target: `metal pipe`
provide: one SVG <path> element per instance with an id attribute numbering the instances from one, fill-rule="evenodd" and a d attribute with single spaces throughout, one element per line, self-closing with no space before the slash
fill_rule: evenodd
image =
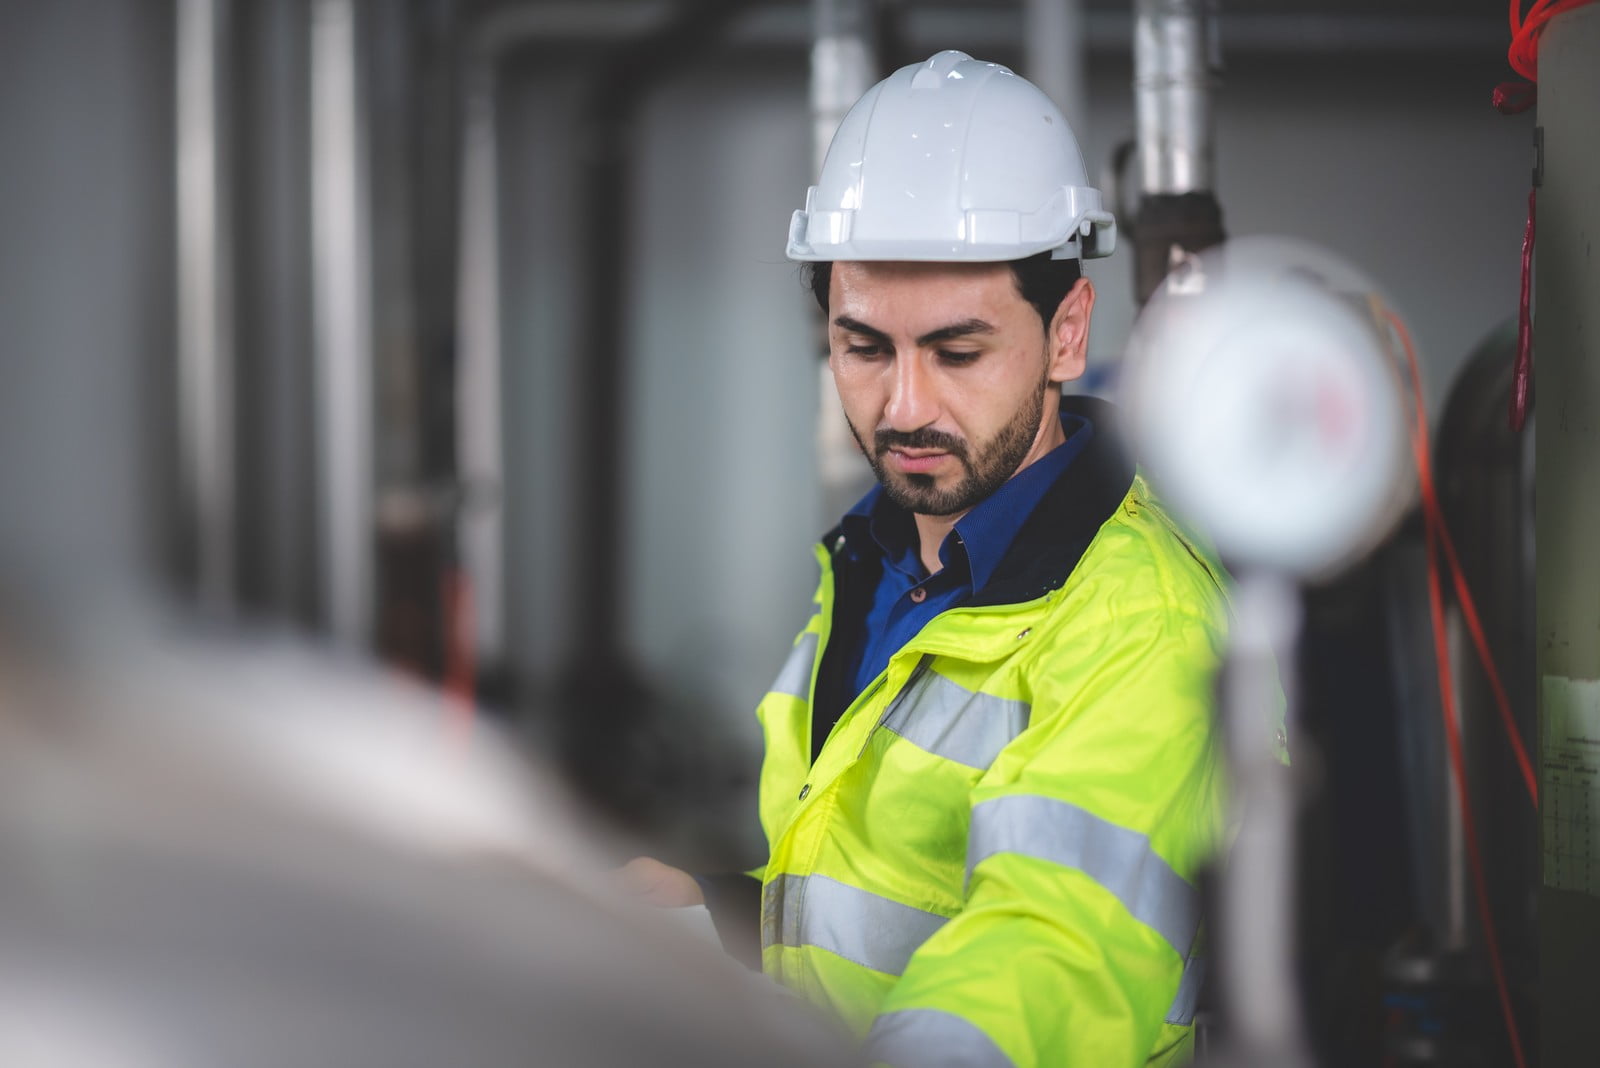
<path id="1" fill-rule="evenodd" d="M 568 673 L 582 686 L 614 687 L 624 682 L 626 656 L 621 642 L 622 532 L 626 518 L 624 492 L 625 439 L 615 415 L 616 399 L 628 378 L 626 332 L 632 303 L 627 239 L 632 235 L 631 201 L 637 140 L 634 122 L 649 92 L 705 51 L 744 10 L 744 0 L 699 0 L 647 36 L 622 44 L 598 68 L 581 117 L 589 137 L 583 179 L 586 244 L 584 275 L 588 351 L 578 372 L 577 424 L 586 467 L 583 498 L 576 510 L 577 579 L 571 614 L 577 633 L 586 636 Z"/>
<path id="2" fill-rule="evenodd" d="M 1220 207 L 1214 194 L 1213 127 L 1210 95 L 1216 66 L 1213 7 L 1209 0 L 1138 0 L 1134 30 L 1135 112 L 1141 181 L 1138 215 L 1132 226 L 1136 298 L 1142 303 L 1150 297 L 1167 273 L 1187 256 L 1221 242 L 1223 235 Z"/>
<path id="3" fill-rule="evenodd" d="M 1087 140 L 1089 118 L 1087 105 L 1088 93 L 1086 72 L 1088 44 L 1083 0 L 1024 0 L 1022 25 L 1023 33 L 1024 74 L 1057 104 L 1081 144 Z"/>
<path id="4" fill-rule="evenodd" d="M 224 89 L 218 66 L 225 61 L 231 6 L 227 0 L 178 0 L 176 19 L 176 94 L 178 281 L 177 293 L 180 477 L 195 564 L 195 580 L 200 603 L 213 610 L 232 610 L 236 601 L 236 435 L 232 244 L 225 152 Z"/>
<path id="5" fill-rule="evenodd" d="M 461 241 L 457 264 L 457 349 L 455 403 L 457 467 L 465 498 L 458 525 L 461 564 L 474 595 L 472 649 L 479 664 L 490 665 L 506 652 L 508 617 L 506 598 L 506 514 L 501 490 L 505 484 L 506 462 L 500 405 L 504 371 L 503 304 L 499 118 L 500 67 L 507 54 L 524 45 L 563 42 L 614 42 L 657 32 L 672 18 L 673 5 L 657 0 L 600 7 L 582 2 L 498 7 L 475 23 L 462 55 L 462 121 L 460 207 Z"/>
<path id="6" fill-rule="evenodd" d="M 316 0 L 312 15 L 311 72 L 313 271 L 313 344 L 316 364 L 318 468 L 323 474 L 320 490 L 321 583 L 327 620 L 335 639 L 352 646 L 370 646 L 373 621 L 374 562 L 373 369 L 368 177 L 365 158 L 366 130 L 361 111 L 355 0 Z"/>
<path id="7" fill-rule="evenodd" d="M 813 138 L 813 174 L 819 173 L 832 138 L 850 107 L 877 81 L 876 43 L 874 34 L 875 6 L 873 0 L 812 0 L 813 42 L 811 47 L 810 98 Z M 825 529 L 865 490 L 870 481 L 861 463 L 859 451 L 839 405 L 832 403 L 833 383 L 826 362 L 819 363 L 819 396 L 824 399 L 818 410 L 816 445 L 819 486 L 819 529 Z"/>
<path id="8" fill-rule="evenodd" d="M 1214 76 L 1206 32 L 1212 5 L 1205 0 L 1138 0 L 1134 30 L 1135 106 L 1143 194 L 1177 194 L 1214 191 L 1213 121 L 1210 97 Z"/>
<path id="9" fill-rule="evenodd" d="M 1239 828 L 1220 877 L 1221 945 L 1229 1056 L 1220 1063 L 1305 1068 L 1312 1063 L 1305 1044 L 1299 990 L 1291 957 L 1295 934 L 1294 877 L 1295 785 L 1290 769 L 1280 762 L 1260 727 L 1275 718 L 1281 690 L 1294 702 L 1293 662 L 1302 617 L 1297 588 L 1284 576 L 1256 572 L 1242 574 L 1233 599 L 1235 629 L 1222 679 L 1221 720 L 1232 780 L 1229 825 Z"/>
<path id="10" fill-rule="evenodd" d="M 874 6 L 871 0 L 812 0 L 814 35 L 811 52 L 810 98 L 813 122 L 813 159 L 815 169 L 819 170 L 833 136 L 848 110 L 876 81 L 875 41 L 873 32 Z"/>
<path id="11" fill-rule="evenodd" d="M 501 418 L 502 342 L 501 329 L 500 218 L 495 71 L 487 62 L 469 70 L 465 88 L 460 194 L 455 435 L 458 477 L 464 488 L 458 533 L 462 565 L 471 582 L 473 594 L 473 646 L 478 661 L 498 663 L 504 651 L 505 596 L 504 515 L 499 491 L 505 481 Z"/>

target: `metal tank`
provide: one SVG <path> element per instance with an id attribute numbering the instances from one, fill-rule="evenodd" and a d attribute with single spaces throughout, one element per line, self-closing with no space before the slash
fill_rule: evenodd
<path id="1" fill-rule="evenodd" d="M 1449 767 L 1428 614 L 1426 549 L 1420 526 L 1390 553 L 1389 591 L 1399 717 L 1402 793 L 1407 813 L 1415 927 L 1386 959 L 1388 1054 L 1399 1064 L 1497 1064 L 1508 1055 L 1469 863 L 1466 833 Z M 1466 361 L 1437 422 L 1434 463 L 1440 503 L 1522 743 L 1530 753 L 1534 750 L 1533 431 L 1513 432 L 1507 419 L 1515 344 L 1515 329 L 1509 323 L 1490 334 Z M 1471 802 L 1499 946 L 1524 1048 L 1528 1048 L 1537 989 L 1534 900 L 1537 866 L 1537 816 L 1511 749 L 1487 672 L 1479 660 L 1446 562 L 1441 554 L 1439 579 L 1445 596 L 1451 684 L 1455 693 Z"/>

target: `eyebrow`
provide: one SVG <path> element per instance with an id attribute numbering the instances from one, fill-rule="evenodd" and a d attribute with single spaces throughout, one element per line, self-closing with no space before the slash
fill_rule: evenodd
<path id="1" fill-rule="evenodd" d="M 956 338 L 979 334 L 993 334 L 996 328 L 989 322 L 975 318 L 970 318 L 932 330 L 916 338 L 917 347 L 926 347 Z M 834 320 L 834 325 L 849 332 L 858 333 L 886 343 L 891 339 L 885 332 L 847 316 L 841 315 Z"/>

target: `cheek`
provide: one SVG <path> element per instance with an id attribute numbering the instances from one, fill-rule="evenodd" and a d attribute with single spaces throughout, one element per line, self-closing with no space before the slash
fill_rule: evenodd
<path id="1" fill-rule="evenodd" d="M 1007 376 L 1003 379 L 991 378 L 980 383 L 962 382 L 951 394 L 949 410 L 970 442 L 985 442 L 994 438 L 1012 422 L 1023 407 L 1033 403 L 1036 391 L 1042 388 L 1038 375 L 1031 373 L 1037 370 L 1030 365 L 1030 375 L 1025 382 L 1023 376 Z"/>
<path id="2" fill-rule="evenodd" d="M 880 376 L 874 374 L 870 368 L 830 361 L 833 382 L 841 403 L 846 410 L 851 413 L 881 405 Z"/>

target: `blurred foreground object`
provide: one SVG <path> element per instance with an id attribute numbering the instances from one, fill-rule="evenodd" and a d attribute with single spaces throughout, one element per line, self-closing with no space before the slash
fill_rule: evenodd
<path id="1" fill-rule="evenodd" d="M 1286 761 L 1288 725 L 1278 731 L 1276 747 L 1262 743 L 1262 725 L 1296 702 L 1293 672 L 1301 623 L 1300 581 L 1348 567 L 1390 531 L 1408 498 L 1405 462 L 1406 426 L 1389 334 L 1391 319 L 1369 278 L 1314 246 L 1282 238 L 1248 238 L 1180 259 L 1136 322 L 1129 345 L 1127 399 L 1138 444 L 1157 484 L 1180 512 L 1206 529 L 1239 579 L 1230 647 L 1219 683 L 1231 789 L 1229 824 L 1238 830 L 1212 904 L 1220 959 L 1221 1036 L 1210 1063 L 1283 1067 L 1313 1064 L 1295 963 L 1294 826 L 1298 784 Z"/>
<path id="2" fill-rule="evenodd" d="M 576 837 L 582 826 L 560 796 L 534 788 L 513 754 L 488 733 L 453 734 L 436 695 L 354 665 L 337 665 L 288 643 L 268 647 L 160 632 L 101 646 L 71 674 L 0 649 L 0 1064 L 44 1068 L 329 1065 L 833 1065 L 851 1060 L 793 1001 L 651 913 L 614 898 L 600 886 L 600 859 Z"/>
<path id="3" fill-rule="evenodd" d="M 1135 325 L 1128 347 L 1127 400 L 1145 460 L 1171 502 L 1211 534 L 1223 556 L 1254 567 L 1308 577 L 1329 573 L 1356 560 L 1388 532 L 1408 499 L 1406 432 L 1396 367 L 1371 302 L 1377 287 L 1356 269 L 1317 247 L 1286 237 L 1241 238 L 1183 260 L 1162 284 Z"/>

